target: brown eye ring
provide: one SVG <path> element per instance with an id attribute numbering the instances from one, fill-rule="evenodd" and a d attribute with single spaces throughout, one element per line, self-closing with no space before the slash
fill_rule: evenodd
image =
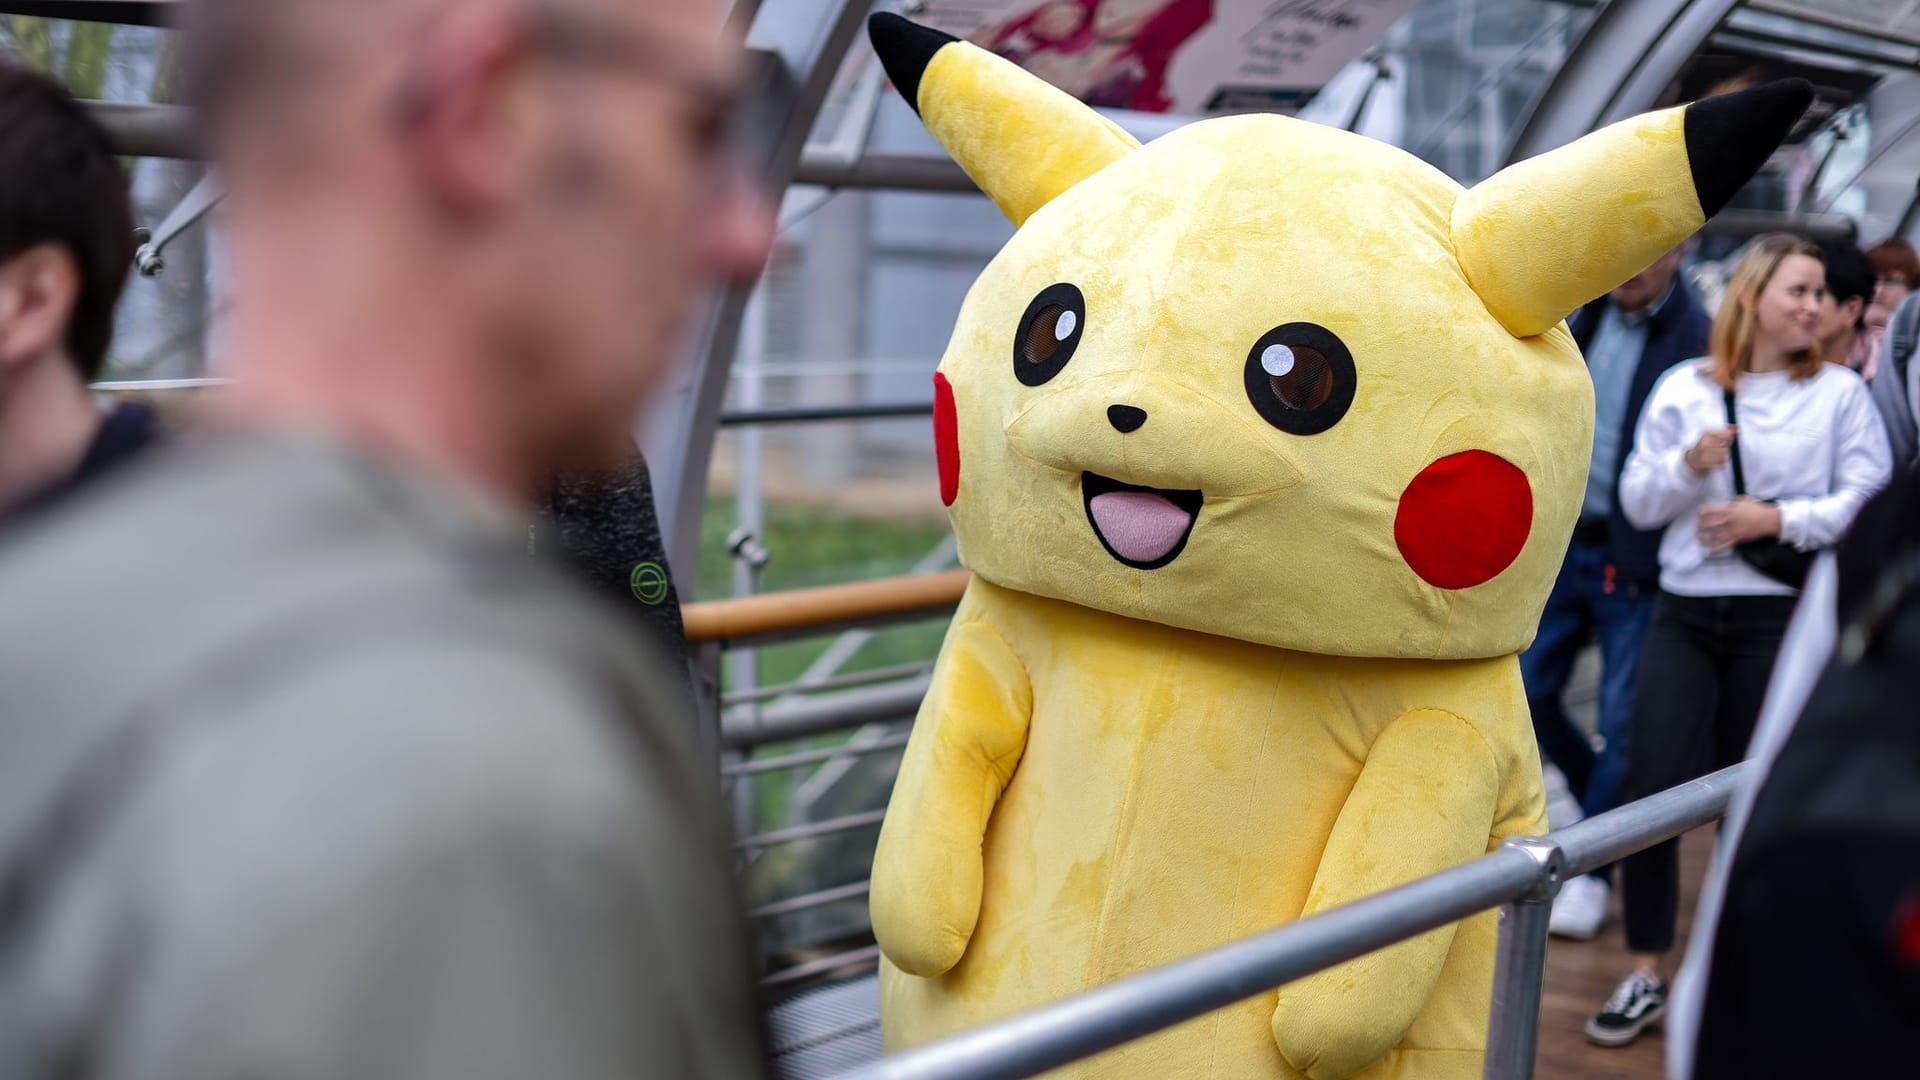
<path id="1" fill-rule="evenodd" d="M 1035 387 L 1045 384 L 1060 373 L 1073 356 L 1084 332 L 1086 319 L 1085 298 L 1076 286 L 1063 282 L 1046 287 L 1031 301 L 1020 321 L 1013 345 L 1013 366 L 1016 377 L 1024 386 Z"/>
<path id="2" fill-rule="evenodd" d="M 1245 367 L 1245 387 L 1250 403 L 1271 426 L 1293 435 L 1314 435 L 1330 429 L 1344 417 L 1354 400 L 1357 376 L 1352 354 L 1336 334 L 1317 324 L 1298 322 L 1281 325 L 1261 337 L 1251 348 Z"/>

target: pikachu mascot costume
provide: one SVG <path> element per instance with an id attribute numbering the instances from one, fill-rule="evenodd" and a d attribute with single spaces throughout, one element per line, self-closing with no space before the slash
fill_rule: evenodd
<path id="1" fill-rule="evenodd" d="M 1699 228 L 1762 163 L 1810 100 L 1805 83 L 1778 84 L 1622 122 L 1466 189 L 1405 152 L 1346 132 L 1270 114 L 1207 119 L 1142 146 L 1108 120 L 1006 61 L 898 16 L 876 15 L 869 29 L 889 74 L 932 132 L 1019 228 L 968 294 L 935 381 L 939 482 L 973 580 L 954 620 L 912 735 L 878 845 L 872 888 L 886 1041 L 895 1050 L 988 1022 L 1444 870 L 1545 825 L 1540 769 L 1515 656 L 1530 641 L 1583 498 L 1594 411 L 1589 373 L 1562 320 Z M 1479 1077 L 1497 924 L 1491 912 L 1426 934 L 1066 1068 L 1059 1075 L 1108 1078 Z"/>

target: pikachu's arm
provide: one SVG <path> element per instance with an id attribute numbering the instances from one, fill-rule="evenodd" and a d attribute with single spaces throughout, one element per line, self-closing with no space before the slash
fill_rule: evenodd
<path id="1" fill-rule="evenodd" d="M 1495 756 L 1479 733 L 1461 717 L 1435 709 L 1418 709 L 1398 718 L 1376 740 L 1327 842 L 1303 915 L 1326 910 L 1468 861 L 1486 852 L 1500 787 Z M 1400 1041 L 1429 999 L 1451 946 L 1455 928 L 1451 924 L 1281 988 L 1272 1021 L 1273 1037 L 1286 1060 L 1316 1080 L 1347 1077 L 1374 1062 Z"/>
<path id="2" fill-rule="evenodd" d="M 996 629 L 977 616 L 957 624 L 950 632 L 911 735 L 878 842 L 873 872 L 870 905 L 875 935 L 886 958 L 902 971 L 923 977 L 944 973 L 961 959 L 975 927 L 982 897 L 984 833 L 991 813 L 1024 753 L 1031 711 L 1032 692 L 1024 666 Z"/>

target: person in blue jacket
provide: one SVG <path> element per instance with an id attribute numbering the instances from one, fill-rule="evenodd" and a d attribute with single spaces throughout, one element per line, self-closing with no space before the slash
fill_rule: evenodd
<path id="1" fill-rule="evenodd" d="M 1600 813 L 1619 805 L 1626 757 L 1628 719 L 1641 644 L 1657 592 L 1659 532 L 1635 529 L 1624 518 L 1617 498 L 1619 478 L 1642 408 L 1659 376 L 1674 365 L 1704 353 L 1711 320 L 1677 274 L 1685 251 L 1682 244 L 1609 294 L 1574 313 L 1568 323 L 1588 362 L 1595 384 L 1596 424 L 1588 484 L 1580 518 L 1533 644 L 1519 659 L 1537 738 L 1543 753 L 1561 770 L 1586 816 Z M 1590 940 L 1605 920 L 1611 892 L 1605 870 L 1570 881 L 1556 899 L 1550 926 L 1560 936 Z M 1602 670 L 1598 706 L 1598 747 L 1569 717 L 1561 700 L 1579 651 L 1595 636 L 1599 640 Z"/>

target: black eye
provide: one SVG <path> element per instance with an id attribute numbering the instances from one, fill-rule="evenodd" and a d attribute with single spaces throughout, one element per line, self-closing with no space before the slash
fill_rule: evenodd
<path id="1" fill-rule="evenodd" d="M 1029 305 L 1020 322 L 1014 345 L 1014 372 L 1020 383 L 1029 386 L 1040 386 L 1055 377 L 1068 363 L 1079 343 L 1085 324 L 1085 300 L 1079 289 L 1070 283 L 1057 283 L 1041 291 Z"/>
<path id="2" fill-rule="evenodd" d="M 1246 362 L 1245 385 L 1250 401 L 1265 420 L 1278 429 L 1298 436 L 1325 432 L 1339 422 L 1350 408 L 1355 394 L 1356 371 L 1352 355 L 1341 340 L 1329 330 L 1312 323 L 1288 323 L 1266 333 L 1254 345 Z"/>

